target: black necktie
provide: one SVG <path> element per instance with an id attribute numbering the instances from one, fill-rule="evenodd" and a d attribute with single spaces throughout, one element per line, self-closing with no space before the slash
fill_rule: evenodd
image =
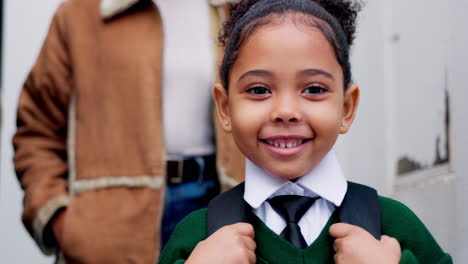
<path id="1" fill-rule="evenodd" d="M 268 200 L 273 209 L 285 220 L 287 224 L 285 228 L 280 235 L 297 247 L 302 249 L 307 247 L 307 243 L 301 233 L 298 223 L 301 218 L 318 197 L 312 198 L 303 196 L 293 195 L 283 195 L 281 196 L 277 196 Z"/>

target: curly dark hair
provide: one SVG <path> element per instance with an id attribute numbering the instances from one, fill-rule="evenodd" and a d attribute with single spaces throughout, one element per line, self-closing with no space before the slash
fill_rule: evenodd
<path id="1" fill-rule="evenodd" d="M 314 20 L 313 25 L 319 29 L 325 36 L 335 52 L 336 57 L 343 70 L 344 76 L 344 88 L 346 89 L 351 82 L 351 67 L 349 61 L 349 50 L 355 38 L 357 14 L 361 9 L 363 5 L 362 0 L 242 0 L 237 4 L 233 5 L 229 19 L 224 24 L 223 29 L 220 33 L 219 38 L 221 45 L 225 46 L 225 54 L 220 69 L 220 73 L 221 81 L 227 90 L 229 85 L 228 79 L 230 70 L 236 59 L 239 50 L 242 46 L 244 42 L 254 31 L 257 27 L 270 23 L 269 19 L 273 14 L 280 15 L 293 12 L 302 13 L 314 18 L 318 18 L 320 21 Z"/>

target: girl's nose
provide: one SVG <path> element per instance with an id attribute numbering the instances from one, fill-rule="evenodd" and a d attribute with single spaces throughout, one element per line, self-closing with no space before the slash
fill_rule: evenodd
<path id="1" fill-rule="evenodd" d="M 300 109 L 300 103 L 294 100 L 285 98 L 281 100 L 277 100 L 274 105 L 271 114 L 271 121 L 277 123 L 281 123 L 285 122 L 290 123 L 296 123 L 302 121 L 302 115 Z"/>

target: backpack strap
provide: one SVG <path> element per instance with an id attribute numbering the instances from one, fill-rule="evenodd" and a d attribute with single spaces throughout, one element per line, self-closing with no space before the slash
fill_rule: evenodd
<path id="1" fill-rule="evenodd" d="M 224 226 L 233 224 L 241 222 L 249 223 L 251 218 L 252 213 L 252 209 L 248 203 L 244 201 L 243 196 L 245 187 L 243 182 L 235 187 L 219 195 L 212 199 L 208 205 L 207 216 L 207 230 L 208 236 L 212 234 L 222 227 Z"/>
<path id="2" fill-rule="evenodd" d="M 370 187 L 352 182 L 348 182 L 348 188 L 341 206 L 337 209 L 340 222 L 348 223 L 359 226 L 371 233 L 375 238 L 380 239 L 381 231 L 380 206 L 377 191 Z M 217 196 L 209 203 L 207 213 L 207 230 L 208 236 L 212 234 L 224 226 L 242 222 L 249 223 L 253 214 L 250 205 L 244 201 L 243 196 L 245 187 L 243 182 L 237 186 Z"/>
<path id="3" fill-rule="evenodd" d="M 381 232 L 381 224 L 380 205 L 378 195 L 376 190 L 370 187 L 348 181 L 348 186 L 346 194 L 342 203 L 338 210 L 338 215 L 340 222 L 347 223 L 358 226 L 364 229 L 374 236 L 375 238 L 380 240 Z"/>

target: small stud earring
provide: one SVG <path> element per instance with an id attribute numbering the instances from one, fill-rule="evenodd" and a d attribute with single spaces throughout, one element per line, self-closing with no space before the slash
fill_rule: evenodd
<path id="1" fill-rule="evenodd" d="M 342 122 L 341 125 L 343 127 L 347 126 L 346 125 L 345 122 Z"/>
<path id="2" fill-rule="evenodd" d="M 227 121 L 224 121 L 225 126 L 228 126 L 229 124 L 230 123 L 226 120 Z"/>

